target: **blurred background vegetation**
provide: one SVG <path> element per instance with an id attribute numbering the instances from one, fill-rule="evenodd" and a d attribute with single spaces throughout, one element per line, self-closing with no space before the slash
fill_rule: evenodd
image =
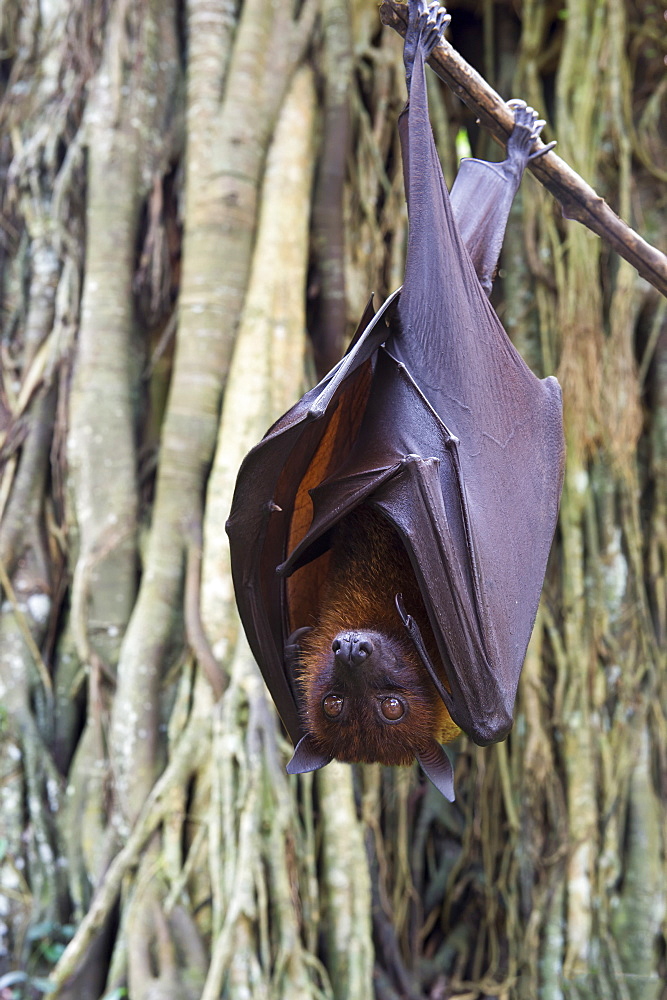
<path id="1" fill-rule="evenodd" d="M 457 802 L 447 804 L 416 770 L 337 765 L 298 779 L 285 775 L 288 746 L 238 626 L 232 598 L 224 523 L 239 460 L 279 414 L 338 357 L 372 290 L 381 300 L 401 283 L 407 225 L 396 124 L 405 96 L 401 38 L 382 26 L 373 0 L 4 0 L 0 5 L 1 341 L 0 438 L 0 998 L 39 997 L 48 987 L 69 1000 L 240 998 L 659 1000 L 665 993 L 667 738 L 667 313 L 665 300 L 585 228 L 569 221 L 532 177 L 525 178 L 509 227 L 493 301 L 510 336 L 538 375 L 557 373 L 563 388 L 568 458 L 560 522 L 520 689 L 514 729 L 507 742 L 483 751 L 461 738 L 457 747 Z M 663 5 L 649 0 L 456 0 L 447 37 L 505 98 L 523 97 L 548 119 L 544 139 L 650 242 L 667 250 L 667 33 Z M 459 155 L 502 156 L 464 107 L 430 74 L 431 116 L 446 178 L 452 182 Z"/>

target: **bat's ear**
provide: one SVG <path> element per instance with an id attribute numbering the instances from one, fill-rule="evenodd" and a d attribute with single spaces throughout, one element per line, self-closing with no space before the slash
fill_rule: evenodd
<path id="1" fill-rule="evenodd" d="M 423 771 L 441 793 L 452 803 L 455 798 L 453 772 L 451 761 L 442 746 L 434 739 L 428 749 L 417 755 L 417 759 Z"/>
<path id="2" fill-rule="evenodd" d="M 311 736 L 307 734 L 299 740 L 292 757 L 286 767 L 287 772 L 291 774 L 310 772 L 318 769 L 329 763 L 332 759 L 330 756 L 318 749 Z"/>

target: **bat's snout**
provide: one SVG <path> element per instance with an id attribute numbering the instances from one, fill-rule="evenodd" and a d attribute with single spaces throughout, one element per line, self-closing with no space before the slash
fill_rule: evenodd
<path id="1" fill-rule="evenodd" d="M 332 643 L 332 649 L 337 663 L 347 666 L 360 666 L 371 656 L 374 650 L 373 640 L 366 633 L 355 633 L 343 632 L 338 634 Z"/>

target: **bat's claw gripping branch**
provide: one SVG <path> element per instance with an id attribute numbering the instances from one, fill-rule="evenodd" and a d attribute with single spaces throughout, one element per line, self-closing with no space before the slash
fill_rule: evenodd
<path id="1" fill-rule="evenodd" d="M 404 61 L 406 73 L 406 80 L 409 94 L 414 60 L 418 46 L 420 47 L 425 61 L 429 58 L 433 50 L 442 38 L 445 30 L 451 19 L 445 8 L 436 0 L 408 0 L 409 18 L 404 47 Z"/>
<path id="2" fill-rule="evenodd" d="M 556 145 L 555 141 L 533 152 L 531 150 L 541 133 L 542 129 L 546 123 L 544 119 L 539 119 L 536 111 L 522 100 L 514 99 L 508 102 L 508 106 L 512 109 L 514 117 L 514 128 L 507 144 L 507 153 L 508 159 L 516 161 L 522 171 L 527 162 L 544 154 Z"/>

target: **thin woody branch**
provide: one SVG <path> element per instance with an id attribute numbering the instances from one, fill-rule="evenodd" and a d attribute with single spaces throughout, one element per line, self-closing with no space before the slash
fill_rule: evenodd
<path id="1" fill-rule="evenodd" d="M 602 238 L 621 256 L 634 266 L 640 275 L 667 297 L 667 256 L 647 242 L 616 215 L 603 198 L 558 156 L 553 152 L 549 152 L 530 162 L 528 168 L 560 203 L 565 217 L 578 221 Z M 475 114 L 484 128 L 505 145 L 513 126 L 513 115 L 507 104 L 444 38 L 433 51 L 429 64 L 434 71 Z M 396 0 L 383 0 L 380 9 L 381 21 L 404 36 L 407 28 L 407 5 Z M 545 145 L 538 139 L 536 149 Z"/>

